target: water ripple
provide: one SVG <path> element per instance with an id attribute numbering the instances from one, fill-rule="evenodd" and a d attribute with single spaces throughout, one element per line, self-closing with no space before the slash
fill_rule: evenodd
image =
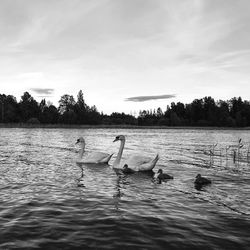
<path id="1" fill-rule="evenodd" d="M 202 249 L 248 249 L 250 242 L 248 234 L 250 223 L 250 166 L 247 154 L 250 132 L 246 131 L 187 130 L 183 129 L 168 130 L 86 129 L 2 129 L 0 133 L 0 245 L 0 249 Z M 124 133 L 127 139 L 124 151 L 124 158 L 133 153 L 152 157 L 159 152 L 160 159 L 154 171 L 160 168 L 174 176 L 173 180 L 157 184 L 153 179 L 153 173 L 137 173 L 129 175 L 114 171 L 110 166 L 99 166 L 77 165 L 75 161 L 79 148 L 74 144 L 77 138 L 84 135 L 88 151 L 98 150 L 115 153 L 111 161 L 111 165 L 120 145 L 112 142 L 115 136 Z M 198 172 L 212 179 L 212 184 L 197 190 L 193 182 Z M 232 149 L 239 138 L 244 138 L 245 143 L 236 162 L 233 158 L 233 151 L 226 149 L 230 144 Z M 213 153 L 210 152 L 211 146 L 217 144 Z"/>

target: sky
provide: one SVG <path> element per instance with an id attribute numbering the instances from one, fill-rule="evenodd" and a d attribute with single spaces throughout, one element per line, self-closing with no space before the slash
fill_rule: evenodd
<path id="1" fill-rule="evenodd" d="M 99 111 L 108 114 L 115 112 L 122 112 L 135 114 L 144 109 L 154 109 L 160 107 L 164 110 L 172 102 L 178 102 L 189 103 L 195 99 L 211 96 L 217 100 L 221 99 L 225 100 L 239 96 L 250 101 L 250 0 L 108 0 L 0 0 L 0 93 L 13 95 L 19 100 L 23 93 L 27 90 L 38 102 L 43 98 L 57 106 L 60 98 L 64 93 L 76 96 L 79 90 L 83 90 L 85 102 L 90 106 L 95 105 Z"/>

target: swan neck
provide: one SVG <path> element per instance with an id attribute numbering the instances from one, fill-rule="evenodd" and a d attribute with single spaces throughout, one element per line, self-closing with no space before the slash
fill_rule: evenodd
<path id="1" fill-rule="evenodd" d="M 85 151 L 85 143 L 81 143 L 81 149 L 79 153 L 79 159 L 81 159 L 82 158 Z"/>
<path id="2" fill-rule="evenodd" d="M 125 140 L 121 140 L 120 146 L 116 159 L 114 163 L 114 165 L 118 165 L 120 163 L 124 147 L 125 143 Z"/>

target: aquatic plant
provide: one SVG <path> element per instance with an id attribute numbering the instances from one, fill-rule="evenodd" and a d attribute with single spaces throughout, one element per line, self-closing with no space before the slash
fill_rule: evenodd
<path id="1" fill-rule="evenodd" d="M 212 145 L 211 146 L 209 151 L 210 155 L 210 165 L 211 167 L 214 163 L 215 148 L 218 144 L 219 143 L 217 143 Z"/>
<path id="2" fill-rule="evenodd" d="M 230 149 L 231 145 L 227 146 L 226 147 L 226 160 L 228 160 L 228 150 Z"/>
<path id="3" fill-rule="evenodd" d="M 240 139 L 242 138 L 238 139 L 238 141 L 237 145 L 234 145 L 230 146 L 234 148 L 232 150 L 233 156 L 233 161 L 235 164 L 237 160 L 238 164 L 239 164 L 239 163 L 241 156 L 241 148 L 245 145 L 242 143 L 242 139 Z"/>
<path id="4" fill-rule="evenodd" d="M 250 144 L 248 145 L 247 156 L 247 162 L 249 162 L 250 152 Z"/>
<path id="5" fill-rule="evenodd" d="M 244 145 L 243 146 L 242 141 L 241 137 L 238 141 L 237 149 L 238 161 L 239 163 L 240 155 L 240 150 Z"/>

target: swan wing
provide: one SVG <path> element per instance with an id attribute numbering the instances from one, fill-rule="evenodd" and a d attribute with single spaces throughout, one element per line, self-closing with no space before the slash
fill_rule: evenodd
<path id="1" fill-rule="evenodd" d="M 89 153 L 86 157 L 84 157 L 82 161 L 85 163 L 108 163 L 108 162 L 112 156 L 112 153 L 111 155 L 106 153 L 100 152 L 91 152 L 93 153 Z"/>
<path id="2" fill-rule="evenodd" d="M 157 154 L 156 157 L 153 159 L 148 157 L 142 156 L 134 156 L 129 159 L 128 159 L 127 163 L 129 167 L 135 171 L 148 171 L 152 170 L 155 166 L 158 160 L 159 160 L 159 156 Z"/>
<path id="3" fill-rule="evenodd" d="M 133 165 L 136 166 L 144 164 L 151 161 L 152 159 L 152 158 L 145 156 L 138 155 L 135 155 L 131 156 L 131 157 L 127 159 L 126 163 L 130 166 L 130 165 L 133 166 Z"/>
<path id="4" fill-rule="evenodd" d="M 125 164 L 127 164 L 130 168 L 134 169 L 137 166 L 147 162 L 150 161 L 150 158 L 148 161 L 144 158 L 142 157 L 144 156 L 137 155 L 133 155 L 126 159 L 122 159 L 122 161 L 117 164 L 114 164 L 113 167 L 118 169 L 122 169 Z"/>
<path id="5" fill-rule="evenodd" d="M 101 152 L 92 152 L 88 154 L 89 159 L 90 158 L 97 159 L 102 159 L 108 156 L 109 156 L 109 154 Z"/>

